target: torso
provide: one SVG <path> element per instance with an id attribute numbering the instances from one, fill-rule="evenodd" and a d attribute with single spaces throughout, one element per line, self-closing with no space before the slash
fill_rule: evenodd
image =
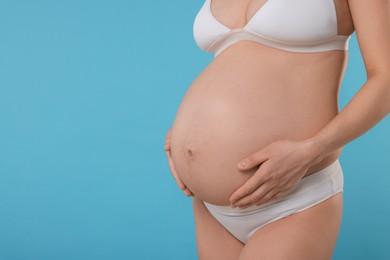
<path id="1" fill-rule="evenodd" d="M 222 51 L 191 84 L 178 110 L 172 127 L 171 144 L 172 155 L 176 170 L 183 181 L 196 196 L 204 201 L 218 205 L 229 205 L 229 196 L 254 174 L 255 170 L 243 172 L 238 170 L 236 164 L 242 159 L 274 141 L 282 139 L 302 140 L 313 135 L 328 123 L 338 112 L 338 93 L 347 63 L 347 50 L 334 50 L 315 53 L 297 53 L 285 51 L 251 41 L 240 41 Z M 231 0 L 213 0 L 213 14 L 222 22 L 232 28 L 241 28 L 265 1 L 251 0 L 246 4 Z M 334 0 L 337 12 L 339 34 L 350 35 L 354 30 L 347 0 Z M 342 153 L 340 148 L 309 169 L 305 177 L 331 164 Z M 244 16 L 246 5 L 248 14 Z"/>

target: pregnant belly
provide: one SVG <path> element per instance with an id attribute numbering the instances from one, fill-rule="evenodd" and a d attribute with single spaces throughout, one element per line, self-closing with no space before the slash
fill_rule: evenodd
<path id="1" fill-rule="evenodd" d="M 207 202 L 219 205 L 229 205 L 229 199 L 232 193 L 254 174 L 258 167 L 243 172 L 237 168 L 237 164 L 240 160 L 261 149 L 271 142 L 282 139 L 300 140 L 310 136 L 324 124 L 324 119 L 330 116 L 319 116 L 311 111 L 318 110 L 318 107 L 302 107 L 302 102 L 291 102 L 289 98 L 275 98 L 282 93 L 277 91 L 267 92 L 265 87 L 259 87 L 255 90 L 265 93 L 252 93 L 249 89 L 245 91 L 230 90 L 223 93 L 217 87 L 213 88 L 193 85 L 185 97 L 179 109 L 172 127 L 171 144 L 172 157 L 177 173 L 189 189 L 199 198 Z"/>
<path id="2" fill-rule="evenodd" d="M 236 56 L 232 55 L 231 60 L 215 59 L 189 88 L 180 105 L 172 126 L 171 141 L 171 147 L 172 157 L 177 173 L 189 189 L 201 200 L 218 205 L 229 205 L 229 197 L 256 172 L 257 167 L 243 172 L 237 168 L 237 164 L 240 160 L 261 149 L 270 143 L 281 139 L 302 140 L 313 135 L 319 130 L 338 113 L 336 77 L 324 77 L 324 71 L 330 71 L 314 66 L 308 62 L 306 55 L 299 57 L 305 61 L 299 62 L 294 58 L 290 63 L 284 62 L 286 69 L 276 66 L 270 66 L 270 60 L 277 54 L 268 57 L 266 53 L 261 53 L 261 57 L 246 57 L 245 62 L 239 63 L 233 60 Z M 285 73 L 284 77 L 280 77 L 280 71 L 291 71 L 291 77 Z M 259 66 L 261 60 L 268 61 Z M 318 60 L 314 60 L 312 64 L 318 64 Z M 236 65 L 246 63 L 246 67 Z M 227 53 L 224 59 L 230 59 Z M 327 63 L 321 62 L 325 66 L 329 67 Z M 301 75 L 311 75 L 305 78 Z"/>

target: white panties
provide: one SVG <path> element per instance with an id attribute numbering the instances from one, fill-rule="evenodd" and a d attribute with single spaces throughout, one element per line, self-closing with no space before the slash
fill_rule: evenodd
<path id="1" fill-rule="evenodd" d="M 339 192 L 343 192 L 344 181 L 343 172 L 339 160 L 337 159 L 333 163 L 326 167 L 301 179 L 296 186 L 283 195 L 283 196 L 260 205 L 254 205 L 244 209 L 238 207 L 234 208 L 227 206 L 216 205 L 203 201 L 210 213 L 235 237 L 245 244 L 250 237 L 260 228 L 272 222 L 282 218 L 304 210 L 313 206 L 325 200 Z"/>

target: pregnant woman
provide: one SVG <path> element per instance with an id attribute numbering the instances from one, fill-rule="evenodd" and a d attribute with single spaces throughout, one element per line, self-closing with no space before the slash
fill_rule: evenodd
<path id="1" fill-rule="evenodd" d="M 368 131 L 390 112 L 390 0 L 365 1 L 361 0 L 205 0 L 194 20 L 193 31 L 196 42 L 201 49 L 214 54 L 214 59 L 191 84 L 177 112 L 172 128 L 168 130 L 165 149 L 172 173 L 187 196 L 192 196 L 196 231 L 196 240 L 199 258 L 204 260 L 253 259 L 331 259 L 336 242 L 342 217 L 343 172 L 338 158 L 344 145 Z M 368 80 L 341 112 L 338 107 L 338 95 L 348 59 L 348 45 L 351 35 L 355 30 L 365 64 Z"/>

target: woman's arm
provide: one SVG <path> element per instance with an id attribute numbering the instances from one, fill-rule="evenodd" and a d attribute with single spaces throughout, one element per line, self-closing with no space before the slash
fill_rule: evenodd
<path id="1" fill-rule="evenodd" d="M 390 112 L 390 0 L 349 0 L 349 4 L 359 45 L 361 50 L 367 73 L 367 81 L 353 98 L 338 115 L 313 136 L 301 141 L 281 140 L 271 143 L 262 149 L 248 156 L 239 162 L 237 167 L 244 172 L 261 163 L 261 165 L 252 177 L 236 190 L 230 197 L 230 201 L 233 207 L 238 206 L 245 208 L 254 204 L 259 205 L 281 196 L 297 184 L 311 166 L 317 163 L 327 155 L 368 131 Z M 241 167 L 241 162 L 245 163 Z"/>
<path id="2" fill-rule="evenodd" d="M 339 114 L 334 118 L 324 127 L 307 141 L 312 144 L 314 149 L 321 159 L 330 153 L 339 148 L 363 134 L 373 127 L 390 112 L 390 0 L 377 0 L 373 1 L 353 0 L 349 0 L 349 4 L 353 20 L 358 41 L 364 61 L 367 74 L 367 81 L 358 92 Z"/>

